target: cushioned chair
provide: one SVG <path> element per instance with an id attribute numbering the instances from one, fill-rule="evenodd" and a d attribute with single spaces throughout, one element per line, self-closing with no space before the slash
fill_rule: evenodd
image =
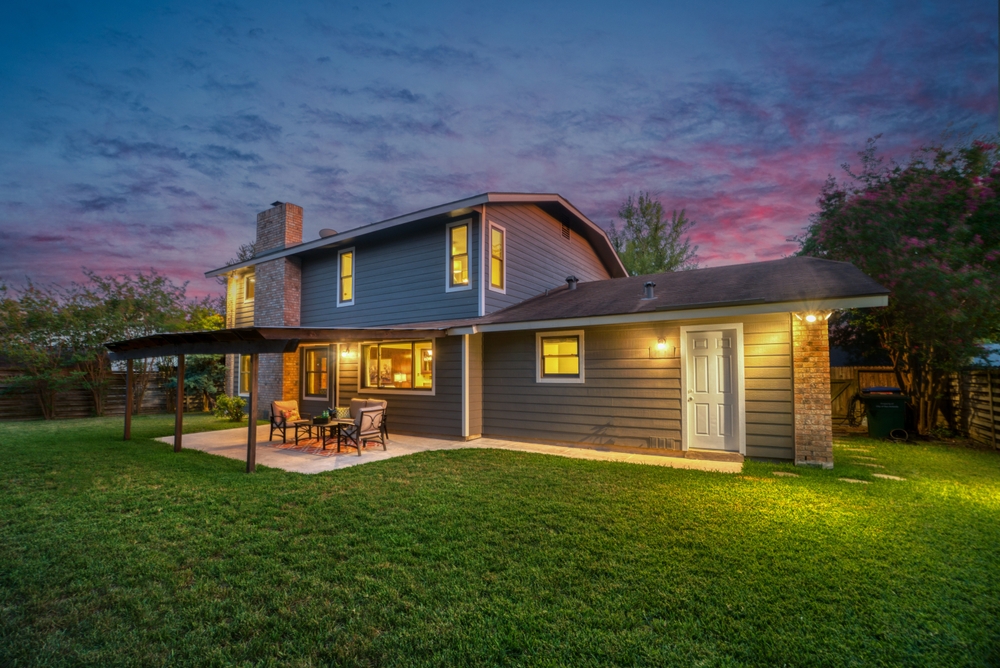
<path id="1" fill-rule="evenodd" d="M 352 398 L 350 406 L 350 418 L 355 419 L 361 409 L 366 408 L 379 407 L 383 409 L 383 413 L 381 427 L 381 431 L 383 439 L 389 439 L 387 427 L 387 401 L 370 398 Z"/>
<path id="2" fill-rule="evenodd" d="M 366 443 L 373 441 L 381 443 L 386 451 L 386 445 L 382 430 L 382 424 L 385 410 L 381 407 L 363 407 L 358 409 L 357 415 L 353 424 L 341 427 L 338 442 L 338 453 L 342 443 L 357 448 L 359 457 Z"/>
<path id="3" fill-rule="evenodd" d="M 294 430 L 295 438 L 297 444 L 301 427 L 305 428 L 311 436 L 311 431 L 309 419 L 309 415 L 300 414 L 297 401 L 293 400 L 286 401 L 272 401 L 270 408 L 270 431 L 269 440 L 273 440 L 274 433 L 277 429 L 281 433 L 283 443 L 286 443 L 286 430 L 291 426 Z"/>

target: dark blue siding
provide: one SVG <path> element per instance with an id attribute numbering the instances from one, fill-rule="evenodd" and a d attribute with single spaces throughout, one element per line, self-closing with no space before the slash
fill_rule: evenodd
<path id="1" fill-rule="evenodd" d="M 301 326 L 371 326 L 472 317 L 479 315 L 478 287 L 479 279 L 479 225 L 476 216 L 468 219 L 470 231 L 470 275 L 471 289 L 447 293 L 445 287 L 447 262 L 445 223 L 421 226 L 409 226 L 394 235 L 371 241 L 361 239 L 337 249 L 329 249 L 324 257 L 302 259 L 302 279 Z M 353 246 L 355 250 L 356 277 L 355 302 L 353 306 L 337 307 L 338 275 L 338 251 Z"/>

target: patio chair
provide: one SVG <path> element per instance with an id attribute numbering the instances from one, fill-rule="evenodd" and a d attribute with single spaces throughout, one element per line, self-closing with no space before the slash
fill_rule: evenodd
<path id="1" fill-rule="evenodd" d="M 387 401 L 373 398 L 352 398 L 350 406 L 350 415 L 351 419 L 355 419 L 359 411 L 364 408 L 379 407 L 383 409 L 383 414 L 382 418 L 381 431 L 383 439 L 388 439 L 389 437 L 387 426 Z"/>
<path id="2" fill-rule="evenodd" d="M 384 436 L 382 432 L 382 425 L 384 414 L 384 409 L 380 407 L 360 408 L 353 424 L 342 426 L 340 430 L 340 438 L 338 438 L 338 453 L 342 442 L 346 445 L 357 448 L 360 457 L 361 451 L 367 442 L 374 441 L 383 444 L 383 450 L 387 450 Z"/>
<path id="3" fill-rule="evenodd" d="M 296 440 L 298 442 L 299 431 L 302 426 L 310 427 L 309 414 L 300 414 L 297 401 L 293 400 L 287 401 L 272 401 L 270 407 L 270 431 L 269 440 L 273 440 L 274 432 L 279 431 L 282 436 L 282 442 L 286 443 L 287 436 L 286 432 L 288 427 L 293 427 Z M 311 436 L 311 428 L 309 432 Z"/>

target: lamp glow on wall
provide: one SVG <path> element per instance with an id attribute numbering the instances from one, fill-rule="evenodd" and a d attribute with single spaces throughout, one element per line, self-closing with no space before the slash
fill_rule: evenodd
<path id="1" fill-rule="evenodd" d="M 831 316 L 834 311 L 795 313 L 795 317 L 799 320 L 811 325 L 820 322 L 826 322 Z"/>
<path id="2" fill-rule="evenodd" d="M 354 350 L 349 347 L 345 347 L 341 352 L 341 357 L 346 360 L 354 358 L 357 354 Z"/>

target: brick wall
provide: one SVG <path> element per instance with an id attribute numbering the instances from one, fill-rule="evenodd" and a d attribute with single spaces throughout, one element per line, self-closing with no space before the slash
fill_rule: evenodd
<path id="1" fill-rule="evenodd" d="M 811 465 L 833 468 L 829 346 L 827 322 L 823 320 L 811 324 L 792 315 L 793 360 L 795 464 L 800 465 Z"/>
<path id="2" fill-rule="evenodd" d="M 254 302 L 254 326 L 296 326 L 300 325 L 301 281 L 301 267 L 297 258 L 281 258 L 256 265 L 256 290 Z M 298 399 L 299 372 L 298 353 L 283 354 L 261 354 L 259 360 L 258 387 L 258 405 L 261 417 L 268 416 L 270 402 L 285 399 Z M 257 215 L 257 254 L 302 243 L 303 209 L 293 204 L 281 203 Z"/>

